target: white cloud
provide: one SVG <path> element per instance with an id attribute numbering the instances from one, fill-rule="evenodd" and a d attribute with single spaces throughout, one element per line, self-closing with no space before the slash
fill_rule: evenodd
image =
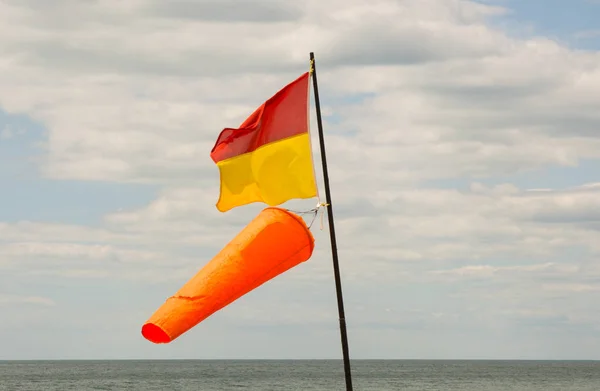
<path id="1" fill-rule="evenodd" d="M 5 126 L 0 132 L 0 140 L 7 139 L 9 139 L 13 137 L 13 132 L 11 128 L 7 126 Z"/>
<path id="2" fill-rule="evenodd" d="M 586 30 L 580 31 L 574 34 L 573 33 L 574 38 L 579 39 L 586 39 L 595 38 L 599 36 L 600 36 L 600 30 L 594 29 L 590 30 Z"/>
<path id="3" fill-rule="evenodd" d="M 120 3 L 59 1 L 52 6 L 31 0 L 0 2 L 0 107 L 10 113 L 26 113 L 48 128 L 42 174 L 53 179 L 154 183 L 163 186 L 159 197 L 144 207 L 111 212 L 96 226 L 21 221 L 0 223 L 0 266 L 15 293 L 34 281 L 101 284 L 101 297 L 108 299 L 111 287 L 129 284 L 124 298 L 153 283 L 153 293 L 128 303 L 127 327 L 134 328 L 260 211 L 261 204 L 220 215 L 214 207 L 218 194 L 218 173 L 208 154 L 221 128 L 238 125 L 259 104 L 308 67 L 308 51 L 316 52 L 345 293 L 347 297 L 349 327 L 363 330 L 377 326 L 407 330 L 521 327 L 522 319 L 562 319 L 589 326 L 598 321 L 594 304 L 581 296 L 598 291 L 600 272 L 594 263 L 600 252 L 599 186 L 534 191 L 508 183 L 490 187 L 479 183 L 487 178 L 561 166 L 576 167 L 584 159 L 600 159 L 599 51 L 578 52 L 543 37 L 517 39 L 489 26 L 486 21 L 509 10 L 464 0 L 361 1 L 309 0 L 295 4 L 254 1 L 233 7 L 231 2 L 176 2 L 167 8 L 159 1 L 139 0 Z M 299 325 L 309 316 L 313 324 L 336 324 L 328 236 L 316 220 L 313 229 L 318 240 L 314 258 L 261 289 L 272 294 L 249 296 L 231 311 L 217 317 L 214 324 Z M 459 178 L 472 182 L 468 190 L 434 188 L 431 181 Z M 421 293 L 402 290 L 417 286 L 433 290 L 439 302 L 428 303 Z M 313 200 L 290 203 L 293 210 L 313 208 Z M 322 295 L 303 300 L 297 298 L 312 290 Z M 441 286 L 454 292 L 434 291 Z"/>
<path id="4" fill-rule="evenodd" d="M 54 306 L 55 302 L 50 299 L 45 297 L 31 296 L 25 296 L 5 294 L 0 294 L 0 306 L 15 305 L 25 305 L 29 304 L 45 306 Z"/>
<path id="5" fill-rule="evenodd" d="M 8 109 L 25 110 L 40 118 L 50 127 L 48 175 L 59 178 L 150 181 L 215 179 L 208 153 L 220 128 L 235 125 L 266 96 L 262 91 L 273 91 L 306 66 L 307 51 L 315 49 L 324 92 L 331 94 L 377 92 L 377 96 L 353 107 L 342 103 L 326 104 L 344 120 L 337 126 L 328 123 L 328 132 L 357 132 L 353 139 L 330 137 L 332 159 L 344 167 L 362 166 L 358 177 L 364 179 L 373 170 L 401 158 L 403 169 L 394 168 L 397 181 L 464 174 L 482 176 L 538 168 L 549 164 L 574 165 L 580 158 L 597 157 L 598 146 L 593 131 L 597 109 L 593 86 L 599 81 L 596 53 L 574 53 L 542 38 L 519 42 L 485 26 L 485 18 L 501 9 L 463 1 L 379 2 L 365 9 L 365 3 L 356 0 L 340 10 L 335 2 L 306 3 L 304 20 L 274 24 L 252 24 L 253 35 L 242 34 L 248 24 L 232 20 L 206 24 L 196 18 L 159 23 L 139 11 L 150 3 L 139 2 L 131 9 L 113 9 L 103 5 L 82 7 L 82 15 L 124 13 L 134 23 L 109 29 L 92 23 L 70 29 L 52 30 L 51 39 L 30 32 L 30 46 L 20 44 L 9 50 L 24 79 L 10 77 L 4 90 L 9 95 L 10 85 L 34 84 L 18 99 L 0 99 L 0 103 Z M 23 7 L 15 8 L 24 16 L 56 20 Z M 55 81 L 35 79 L 39 68 L 51 70 Z M 375 140 L 372 129 L 379 129 Z"/>

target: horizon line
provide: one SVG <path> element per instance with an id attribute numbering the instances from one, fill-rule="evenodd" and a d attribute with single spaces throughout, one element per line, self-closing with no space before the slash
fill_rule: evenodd
<path id="1" fill-rule="evenodd" d="M 0 363 L 5 362 L 19 362 L 62 361 L 342 361 L 342 358 L 29 358 L 25 359 L 0 359 Z M 538 362 L 600 362 L 600 359 L 546 359 L 524 358 L 355 358 L 350 361 L 502 361 L 509 362 L 507 361 Z"/>

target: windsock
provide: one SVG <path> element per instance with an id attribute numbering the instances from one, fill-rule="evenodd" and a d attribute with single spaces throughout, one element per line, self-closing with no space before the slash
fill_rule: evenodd
<path id="1" fill-rule="evenodd" d="M 314 248 L 314 237 L 301 217 L 293 213 L 277 207 L 266 207 L 229 243 L 209 262 L 158 309 L 143 326 L 141 331 L 144 338 L 154 343 L 169 343 L 214 313 L 273 278 L 310 258 Z"/>

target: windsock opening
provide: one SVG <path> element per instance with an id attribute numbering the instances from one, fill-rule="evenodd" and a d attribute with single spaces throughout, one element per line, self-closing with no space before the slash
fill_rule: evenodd
<path id="1" fill-rule="evenodd" d="M 171 339 L 167 333 L 163 329 L 156 325 L 152 323 L 147 323 L 143 325 L 141 332 L 144 338 L 145 338 L 151 342 L 158 344 L 171 342 Z"/>

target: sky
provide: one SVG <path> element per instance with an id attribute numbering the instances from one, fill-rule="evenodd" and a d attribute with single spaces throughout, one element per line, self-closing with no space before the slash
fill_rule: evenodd
<path id="1" fill-rule="evenodd" d="M 160 1 L 0 0 L 0 359 L 342 358 L 327 224 L 312 226 L 317 244 L 312 258 L 221 310 L 170 344 L 156 346 L 141 337 L 141 327 L 157 308 L 237 234 L 265 205 L 255 204 L 224 213 L 217 212 L 218 170 L 208 155 L 221 129 L 239 125 L 258 105 L 308 69 L 309 51 L 315 53 L 324 123 L 351 358 L 464 359 L 600 359 L 600 99 L 600 2 L 579 0 L 411 0 L 191 1 Z M 316 200 L 294 200 L 281 206 L 296 210 L 313 208 Z M 319 151 L 314 149 L 319 186 L 323 190 Z M 314 104 L 310 124 L 316 131 Z"/>

